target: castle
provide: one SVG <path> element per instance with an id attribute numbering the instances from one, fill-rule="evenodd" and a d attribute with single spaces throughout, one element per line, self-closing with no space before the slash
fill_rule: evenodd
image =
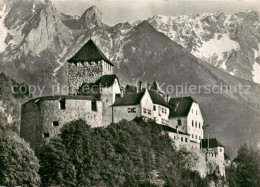
<path id="1" fill-rule="evenodd" d="M 168 133 L 170 138 L 174 141 L 177 148 L 184 147 L 191 149 L 198 150 L 205 155 L 206 161 L 210 160 L 218 165 L 221 175 L 225 176 L 224 155 L 224 147 L 215 139 L 204 139 L 204 120 L 198 103 L 191 97 L 171 98 L 159 87 L 155 78 L 151 86 L 148 85 L 144 86 L 140 80 L 136 86 L 127 85 L 124 89 L 121 87 L 119 79 L 114 73 L 114 65 L 102 52 L 91 39 L 72 57 L 68 61 L 68 75 L 69 95 L 46 96 L 32 99 L 22 105 L 21 118 L 21 127 L 20 134 L 25 140 L 29 142 L 32 148 L 35 149 L 43 143 L 49 141 L 50 138 L 60 133 L 60 130 L 65 123 L 80 118 L 85 120 L 90 126 L 95 127 L 107 126 L 111 123 L 115 123 L 123 119 L 131 120 L 137 117 L 153 120 L 160 125 L 164 131 Z"/>

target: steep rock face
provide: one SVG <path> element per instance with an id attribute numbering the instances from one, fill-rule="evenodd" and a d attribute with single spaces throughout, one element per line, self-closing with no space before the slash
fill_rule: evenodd
<path id="1" fill-rule="evenodd" d="M 100 27 L 104 25 L 102 21 L 102 14 L 101 12 L 97 7 L 93 6 L 86 10 L 83 14 L 79 19 L 79 21 L 80 25 L 84 28 L 92 28 L 96 26 L 99 26 Z"/>
<path id="2" fill-rule="evenodd" d="M 259 77 L 257 77 L 252 73 L 254 64 L 255 62 L 259 64 L 260 26 L 259 17 L 258 13 L 251 11 L 247 11 L 231 15 L 226 15 L 222 12 L 205 14 L 197 14 L 178 16 L 169 16 L 157 15 L 147 20 L 152 25 L 159 31 L 165 34 L 174 41 L 181 45 L 197 57 L 202 59 L 223 70 L 231 74 L 242 78 L 260 83 L 259 76 L 260 78 L 260 68 L 258 71 Z M 232 62 L 229 56 L 234 50 L 242 56 L 242 58 L 248 60 L 240 61 L 232 57 Z M 226 66 L 229 66 L 228 70 Z"/>
<path id="3" fill-rule="evenodd" d="M 7 34 L 5 38 L 4 43 L 6 46 L 0 56 L 1 64 L 2 66 L 1 71 L 8 75 L 16 80 L 30 84 L 38 85 L 47 87 L 43 94 L 47 94 L 51 89 L 49 85 L 57 84 L 59 80 L 55 75 L 56 68 L 59 67 L 59 59 L 66 53 L 67 47 L 71 45 L 73 40 L 72 34 L 69 28 L 64 25 L 59 18 L 59 14 L 53 4 L 49 1 L 29 0 L 31 1 L 24 0 L 20 1 L 13 1 L 12 5 L 9 9 L 5 8 L 5 15 L 4 24 Z M 8 3 L 3 5 L 7 7 Z"/>

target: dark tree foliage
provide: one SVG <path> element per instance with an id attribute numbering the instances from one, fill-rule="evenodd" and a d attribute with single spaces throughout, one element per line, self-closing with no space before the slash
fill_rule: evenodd
<path id="1" fill-rule="evenodd" d="M 70 155 L 66 153 L 66 148 L 63 144 L 60 138 L 55 138 L 47 145 L 49 146 L 44 145 L 38 152 L 37 150 L 37 155 L 40 159 L 40 164 L 41 166 L 39 171 L 41 178 L 43 187 L 44 186 L 57 185 L 68 186 L 72 186 L 76 184 L 76 173 L 74 165 L 71 163 L 70 159 Z"/>
<path id="2" fill-rule="evenodd" d="M 248 146 L 249 145 L 243 144 L 245 145 L 240 146 L 239 151 L 238 149 L 237 155 L 232 164 L 227 170 L 227 180 L 230 186 L 239 187 L 256 187 L 260 186 L 260 156 L 259 152 L 255 151 L 254 150 L 253 148 Z"/>
<path id="3" fill-rule="evenodd" d="M 15 133 L 7 130 L 0 129 L 0 186 L 40 186 L 40 176 L 38 175 L 39 165 L 37 157 L 34 155 L 34 151 L 30 148 L 28 143 L 27 143 L 22 139 Z"/>
<path id="4" fill-rule="evenodd" d="M 141 186 L 145 187 L 150 186 L 205 186 L 205 184 L 197 172 L 191 171 L 186 168 L 187 164 L 183 163 L 184 157 L 176 151 L 167 133 L 162 132 L 159 125 L 153 122 L 144 122 L 142 119 L 138 118 L 133 121 L 122 121 L 116 124 L 112 124 L 105 128 L 90 128 L 85 121 L 81 120 L 74 121 L 67 124 L 62 128 L 60 139 L 58 145 L 56 138 L 42 148 L 39 154 L 41 164 L 40 174 L 43 179 L 49 178 L 47 185 L 58 185 L 57 176 L 58 172 L 62 176 L 62 180 L 60 180 L 60 184 L 91 186 Z M 75 172 L 64 175 L 64 171 L 68 171 L 67 168 L 73 168 Z M 69 184 L 63 182 L 73 180 L 74 182 Z M 66 159 L 66 164 L 62 164 L 62 159 Z M 51 169 L 51 165 L 56 165 L 55 169 Z M 67 158 L 61 158 L 62 155 Z M 51 160 L 51 164 L 47 163 Z"/>

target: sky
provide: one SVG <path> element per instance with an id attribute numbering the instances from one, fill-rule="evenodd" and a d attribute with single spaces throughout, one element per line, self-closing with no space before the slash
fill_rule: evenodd
<path id="1" fill-rule="evenodd" d="M 157 14 L 167 15 L 172 16 L 195 13 L 214 13 L 220 11 L 226 14 L 231 14 L 247 10 L 252 10 L 256 11 L 260 14 L 260 0 L 224 0 L 220 1 L 212 0 L 138 0 L 74 0 L 53 0 L 52 2 L 56 5 L 57 9 L 62 12 L 71 15 L 80 15 L 88 8 L 95 5 L 102 12 L 103 22 L 111 26 L 120 23 L 128 22 L 132 23 L 138 20 L 144 20 Z"/>

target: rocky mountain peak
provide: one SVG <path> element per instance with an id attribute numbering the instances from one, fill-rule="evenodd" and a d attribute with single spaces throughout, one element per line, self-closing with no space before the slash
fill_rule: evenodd
<path id="1" fill-rule="evenodd" d="M 91 28 L 97 26 L 101 26 L 103 25 L 102 18 L 102 12 L 95 6 L 91 6 L 93 7 L 88 8 L 82 15 L 79 20 L 79 24 L 80 23 L 82 28 Z"/>

